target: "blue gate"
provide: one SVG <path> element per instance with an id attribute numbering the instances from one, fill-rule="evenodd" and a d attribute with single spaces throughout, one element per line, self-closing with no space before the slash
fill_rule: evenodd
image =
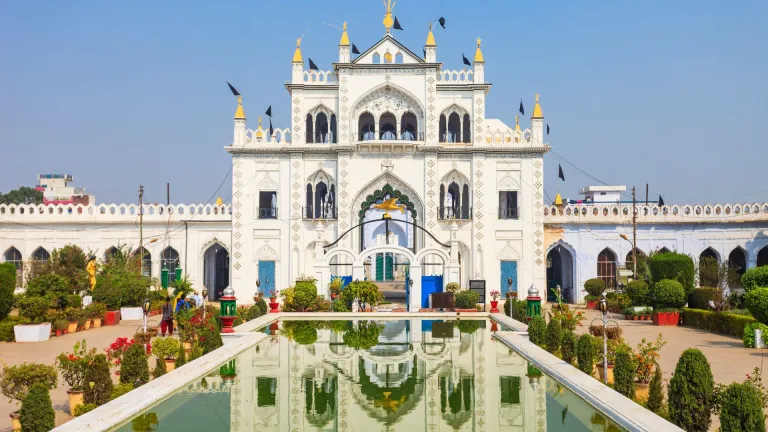
<path id="1" fill-rule="evenodd" d="M 258 261 L 258 275 L 260 282 L 259 291 L 264 294 L 265 297 L 269 297 L 271 295 L 271 291 L 275 290 L 275 261 Z"/>
<path id="2" fill-rule="evenodd" d="M 422 276 L 421 285 L 422 289 L 421 302 L 421 308 L 429 308 L 429 302 L 430 294 L 434 293 L 438 293 L 443 291 L 443 276 L 442 275 L 438 276 Z"/>
<path id="3" fill-rule="evenodd" d="M 514 292 L 517 292 L 517 282 L 518 278 L 517 273 L 517 261 L 501 261 L 500 264 L 501 268 L 500 269 L 501 277 L 500 286 L 501 298 L 506 298 L 506 294 L 510 289 Z M 512 278 L 512 283 L 510 287 L 508 278 Z"/>

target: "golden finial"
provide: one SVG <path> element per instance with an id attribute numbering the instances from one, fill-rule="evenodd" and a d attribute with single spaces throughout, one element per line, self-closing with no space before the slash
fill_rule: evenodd
<path id="1" fill-rule="evenodd" d="M 482 39 L 478 38 L 476 39 L 477 45 L 476 51 L 474 59 L 474 63 L 484 63 L 484 58 L 480 47 L 481 45 L 481 40 Z"/>
<path id="2" fill-rule="evenodd" d="M 246 119 L 242 105 L 242 96 L 238 94 L 237 98 L 238 104 L 234 118 L 234 119 L 238 120 L 240 119 L 244 120 Z"/>
<path id="3" fill-rule="evenodd" d="M 348 46 L 351 44 L 350 43 L 347 32 L 347 21 L 343 22 L 343 31 L 340 42 L 339 43 L 340 46 Z"/>
<path id="4" fill-rule="evenodd" d="M 516 115 L 515 118 L 516 123 L 515 130 L 516 131 L 521 131 L 521 129 L 519 123 L 519 116 Z"/>
<path id="5" fill-rule="evenodd" d="M 219 196 L 216 201 L 216 206 L 221 206 L 223 205 L 223 201 L 221 197 Z"/>
<path id="6" fill-rule="evenodd" d="M 394 21 L 392 15 L 392 9 L 395 7 L 396 1 L 394 2 L 391 0 L 382 0 L 383 3 L 386 9 L 386 13 L 382 23 L 385 27 L 387 35 L 389 34 L 391 29 L 394 24 Z"/>
<path id="7" fill-rule="evenodd" d="M 437 46 L 432 30 L 433 25 L 430 21 L 429 26 L 429 30 L 425 45 L 425 46 L 429 47 L 433 47 Z"/>
<path id="8" fill-rule="evenodd" d="M 295 50 L 292 62 L 295 63 L 302 63 L 303 65 L 303 59 L 300 47 L 301 41 L 301 37 L 298 37 L 296 43 L 296 50 Z"/>
<path id="9" fill-rule="evenodd" d="M 558 191 L 558 193 L 556 195 L 555 199 L 553 204 L 556 206 L 561 206 L 563 205 L 563 201 L 561 196 Z"/>
<path id="10" fill-rule="evenodd" d="M 542 109 L 541 108 L 539 102 L 539 95 L 538 92 L 535 96 L 535 104 L 532 115 L 531 119 L 542 119 L 544 118 Z"/>
<path id="11" fill-rule="evenodd" d="M 262 118 L 260 115 L 258 118 L 258 126 L 255 135 L 257 138 L 261 138 L 263 137 Z"/>

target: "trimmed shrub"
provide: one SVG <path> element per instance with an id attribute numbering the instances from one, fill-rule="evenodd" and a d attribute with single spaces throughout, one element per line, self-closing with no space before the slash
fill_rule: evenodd
<path id="1" fill-rule="evenodd" d="M 455 282 L 451 282 L 447 284 L 445 288 L 446 292 L 450 292 L 455 294 L 459 292 L 461 288 L 459 284 Z"/>
<path id="2" fill-rule="evenodd" d="M 170 336 L 168 337 L 161 337 L 155 338 L 152 348 L 153 352 L 158 358 L 165 359 L 174 359 L 178 356 L 179 349 L 182 344 L 175 338 Z"/>
<path id="3" fill-rule="evenodd" d="M 76 406 L 73 415 L 75 416 L 73 417 L 78 417 L 91 411 L 99 407 L 95 404 L 91 403 L 84 403 Z"/>
<path id="4" fill-rule="evenodd" d="M 16 276 L 17 274 L 15 264 L 8 262 L 0 264 L 0 321 L 4 320 L 10 312 L 13 306 L 13 295 L 16 285 Z"/>
<path id="5" fill-rule="evenodd" d="M 294 290 L 293 304 L 292 305 L 293 309 L 297 311 L 303 311 L 311 308 L 314 306 L 317 295 L 317 288 L 314 280 L 307 280 L 305 281 L 297 281 Z"/>
<path id="6" fill-rule="evenodd" d="M 757 288 L 752 290 L 745 295 L 745 304 L 747 308 L 752 314 L 754 318 L 763 323 L 768 324 L 768 288 Z"/>
<path id="7" fill-rule="evenodd" d="M 121 396 L 133 390 L 134 386 L 130 384 L 119 384 L 113 388 L 110 395 L 110 401 L 116 399 Z"/>
<path id="8" fill-rule="evenodd" d="M 707 432 L 711 422 L 710 416 L 713 400 L 714 382 L 710 366 L 704 354 L 699 349 L 687 349 L 682 354 L 676 366 L 674 374 L 669 383 L 668 392 L 669 413 L 670 419 L 676 425 L 689 432 Z"/>
<path id="9" fill-rule="evenodd" d="M 49 389 L 43 383 L 37 383 L 32 386 L 23 401 L 20 412 L 20 423 L 24 432 L 47 432 L 52 430 L 55 426 L 55 414 L 49 392 Z"/>
<path id="10" fill-rule="evenodd" d="M 479 293 L 473 291 L 467 290 L 463 290 L 458 292 L 455 296 L 455 305 L 457 309 L 475 309 L 477 304 L 479 300 Z"/>
<path id="11" fill-rule="evenodd" d="M 649 389 L 649 394 L 646 408 L 657 414 L 659 414 L 663 406 L 663 378 L 660 366 L 656 363 L 653 377 L 650 382 Z"/>
<path id="12" fill-rule="evenodd" d="M 755 329 L 759 329 L 762 331 L 763 341 L 768 340 L 768 325 L 763 324 L 755 321 L 748 323 L 744 326 L 742 338 L 745 348 L 755 348 L 756 344 L 755 337 Z"/>
<path id="13" fill-rule="evenodd" d="M 720 415 L 721 432 L 765 432 L 765 418 L 761 404 L 761 396 L 758 389 L 747 384 L 734 383 L 727 387 L 723 396 L 723 403 Z"/>
<path id="14" fill-rule="evenodd" d="M 665 279 L 655 283 L 652 290 L 652 295 L 654 302 L 654 307 L 671 308 L 679 308 L 685 305 L 686 301 L 686 295 L 682 284 L 676 280 L 670 279 Z"/>
<path id="15" fill-rule="evenodd" d="M 682 311 L 683 321 L 683 325 L 701 329 L 721 334 L 737 337 L 743 337 L 746 326 L 757 322 L 753 317 L 725 312 L 717 312 L 706 310 L 683 308 Z"/>
<path id="16" fill-rule="evenodd" d="M 584 288 L 587 293 L 591 296 L 596 297 L 600 297 L 606 289 L 606 283 L 601 279 L 597 278 L 593 278 L 587 280 L 584 284 Z"/>
<path id="17" fill-rule="evenodd" d="M 86 370 L 85 380 L 84 402 L 98 405 L 102 405 L 106 403 L 110 400 L 113 388 L 113 384 L 110 374 L 110 367 L 105 354 L 96 354 L 93 359 L 90 367 Z"/>
<path id="18" fill-rule="evenodd" d="M 646 282 L 639 280 L 633 280 L 627 284 L 626 288 L 626 292 L 630 299 L 632 305 L 639 306 L 646 304 L 646 300 L 649 293 L 649 288 Z"/>
<path id="19" fill-rule="evenodd" d="M 538 317 L 533 317 L 528 326 L 529 341 L 540 347 L 544 347 L 546 334 L 546 324 L 544 318 L 540 316 L 536 316 Z"/>
<path id="20" fill-rule="evenodd" d="M 768 287 L 768 266 L 761 266 L 748 269 L 746 271 L 741 278 L 741 285 L 745 291 L 749 292 L 756 288 L 763 287 Z"/>
<path id="21" fill-rule="evenodd" d="M 560 349 L 561 344 L 563 337 L 563 333 L 561 324 L 559 319 L 551 319 L 546 328 L 546 347 L 547 351 L 554 354 Z"/>
<path id="22" fill-rule="evenodd" d="M 631 399 L 635 398 L 634 383 L 636 371 L 636 366 L 631 351 L 626 347 L 621 347 L 615 352 L 614 369 L 614 389 L 618 392 Z"/>
<path id="23" fill-rule="evenodd" d="M 715 288 L 707 287 L 701 287 L 693 290 L 689 297 L 688 307 L 696 309 L 710 310 L 709 302 L 715 299 L 717 295 L 717 291 Z"/>
<path id="24" fill-rule="evenodd" d="M 137 387 L 146 383 L 149 381 L 149 370 L 147 360 L 146 348 L 143 344 L 135 343 L 126 350 L 123 356 L 120 366 L 120 384 L 132 384 Z"/>
<path id="25" fill-rule="evenodd" d="M 5 342 L 15 342 L 15 337 L 14 326 L 20 324 L 26 324 L 30 322 L 27 318 L 10 316 L 0 322 L 0 341 Z"/>
<path id="26" fill-rule="evenodd" d="M 560 349 L 561 351 L 562 360 L 570 364 L 572 364 L 576 356 L 576 347 L 577 341 L 575 333 L 568 330 L 563 333 L 563 336 Z"/>
<path id="27" fill-rule="evenodd" d="M 155 367 L 152 372 L 152 376 L 153 378 L 157 378 L 165 374 L 167 371 L 166 365 L 164 360 L 159 357 L 157 357 Z"/>
<path id="28" fill-rule="evenodd" d="M 25 295 L 17 300 L 20 315 L 25 318 L 29 319 L 32 323 L 36 324 L 46 322 L 48 321 L 47 316 L 52 302 L 47 298 L 43 297 L 32 297 Z"/>
<path id="29" fill-rule="evenodd" d="M 182 366 L 187 363 L 186 354 L 186 352 L 182 343 L 180 343 L 178 347 L 178 351 L 174 364 L 175 368 L 178 368 Z"/>
<path id="30" fill-rule="evenodd" d="M 505 305 L 505 313 L 512 318 L 520 322 L 526 322 L 526 309 L 527 305 L 526 301 L 507 298 Z"/>
<path id="31" fill-rule="evenodd" d="M 12 366 L 4 366 L 0 375 L 0 392 L 8 398 L 20 402 L 24 400 L 32 386 L 36 384 L 44 384 L 47 389 L 56 388 L 58 378 L 56 370 L 54 366 L 32 363 L 21 363 L 23 364 Z"/>
<path id="32" fill-rule="evenodd" d="M 676 280 L 681 283 L 686 293 L 692 292 L 695 287 L 694 282 L 694 264 L 693 259 L 689 256 L 684 254 L 673 252 L 653 254 L 649 259 L 649 265 L 651 273 L 651 277 L 654 284 L 663 280 L 668 279 Z"/>
<path id="33" fill-rule="evenodd" d="M 594 365 L 595 351 L 593 343 L 593 336 L 586 334 L 582 334 L 578 339 L 576 348 L 576 352 L 578 368 L 583 372 L 591 375 L 593 371 Z"/>

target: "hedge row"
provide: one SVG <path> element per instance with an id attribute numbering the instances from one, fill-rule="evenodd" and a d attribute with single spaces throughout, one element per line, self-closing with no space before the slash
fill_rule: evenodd
<path id="1" fill-rule="evenodd" d="M 683 325 L 689 326 L 717 333 L 741 338 L 743 336 L 744 328 L 747 324 L 758 322 L 754 318 L 750 316 L 725 313 L 719 313 L 711 311 L 697 309 L 683 308 Z"/>

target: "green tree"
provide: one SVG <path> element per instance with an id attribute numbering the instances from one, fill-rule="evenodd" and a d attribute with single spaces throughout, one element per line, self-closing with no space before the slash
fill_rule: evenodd
<path id="1" fill-rule="evenodd" d="M 673 252 L 661 253 L 654 254 L 649 258 L 649 264 L 653 283 L 666 279 L 674 279 L 681 283 L 686 293 L 690 294 L 695 287 L 694 280 L 695 266 L 691 257 L 684 254 Z"/>
<path id="2" fill-rule="evenodd" d="M 86 372 L 84 383 L 85 381 L 84 403 L 92 403 L 98 405 L 102 405 L 106 403 L 110 400 L 113 388 L 113 383 L 110 374 L 110 367 L 105 354 L 97 354 L 94 357 L 90 366 Z"/>
<path id="3" fill-rule="evenodd" d="M 615 356 L 614 377 L 614 389 L 618 392 L 631 399 L 635 398 L 634 385 L 636 366 L 631 351 L 628 347 L 622 346 L 616 350 Z"/>
<path id="4" fill-rule="evenodd" d="M 588 334 L 583 334 L 578 338 L 576 351 L 578 367 L 581 371 L 590 375 L 593 373 L 595 354 L 595 349 L 592 341 L 593 337 Z"/>
<path id="5" fill-rule="evenodd" d="M 663 406 L 663 378 L 660 366 L 656 363 L 654 374 L 650 382 L 649 389 L 649 395 L 647 404 L 647 408 L 657 414 L 659 414 Z"/>
<path id="6" fill-rule="evenodd" d="M 761 396 L 758 389 L 748 384 L 734 383 L 727 387 L 723 396 L 723 403 L 720 415 L 721 432 L 765 432 L 766 428 L 765 423 L 765 418 L 761 404 Z"/>
<path id="7" fill-rule="evenodd" d="M 688 432 L 707 432 L 711 423 L 710 414 L 713 401 L 714 383 L 710 366 L 704 354 L 699 349 L 687 349 L 682 354 L 678 362 L 673 376 L 668 387 L 668 399 L 670 420 L 675 424 Z"/>
<path id="8" fill-rule="evenodd" d="M 559 350 L 563 337 L 562 327 L 559 319 L 550 319 L 546 329 L 546 350 L 553 354 Z"/>
<path id="9" fill-rule="evenodd" d="M 149 370 L 147 360 L 146 347 L 140 343 L 135 343 L 128 348 L 125 353 L 121 362 L 120 373 L 120 384 L 132 384 L 136 387 L 145 384 L 149 381 Z"/>
<path id="10" fill-rule="evenodd" d="M 7 317 L 11 310 L 13 305 L 13 295 L 16 285 L 16 269 L 13 263 L 0 263 L 0 321 L 4 320 Z"/>
<path id="11" fill-rule="evenodd" d="M 48 387 L 44 384 L 38 383 L 32 386 L 23 401 L 20 412 L 20 423 L 24 432 L 47 432 L 51 430 L 55 427 L 55 414 L 50 396 Z"/>
<path id="12" fill-rule="evenodd" d="M 4 194 L 0 193 L 0 203 L 9 204 L 43 204 L 43 193 L 33 188 L 23 186 Z"/>
<path id="13" fill-rule="evenodd" d="M 545 347 L 546 328 L 546 324 L 544 318 L 540 316 L 537 316 L 532 318 L 528 326 L 529 341 L 540 347 Z"/>
<path id="14" fill-rule="evenodd" d="M 576 349 L 577 339 L 575 333 L 571 331 L 567 330 L 563 334 L 560 350 L 561 350 L 562 360 L 570 364 L 572 364 L 576 356 Z"/>
<path id="15" fill-rule="evenodd" d="M 745 296 L 745 305 L 755 319 L 765 324 L 768 324 L 768 288 L 761 287 L 750 290 Z"/>

